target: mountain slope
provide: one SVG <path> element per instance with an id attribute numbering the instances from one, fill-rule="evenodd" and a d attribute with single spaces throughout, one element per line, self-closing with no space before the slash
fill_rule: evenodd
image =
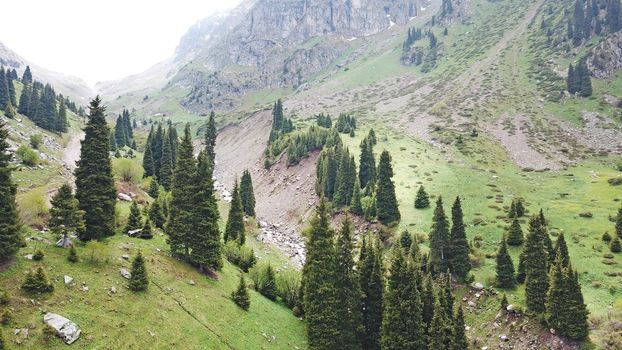
<path id="1" fill-rule="evenodd" d="M 69 97 L 77 103 L 83 105 L 87 103 L 89 98 L 94 97 L 94 92 L 84 81 L 79 78 L 52 71 L 34 64 L 23 58 L 6 46 L 0 41 L 0 65 L 6 66 L 17 70 L 20 77 L 27 65 L 30 65 L 33 75 L 35 79 L 44 83 L 48 83 L 56 88 L 56 90 L 64 95 Z"/>

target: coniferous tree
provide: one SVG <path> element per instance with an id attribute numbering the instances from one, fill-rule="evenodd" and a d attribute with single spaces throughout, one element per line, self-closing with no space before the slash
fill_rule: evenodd
<path id="1" fill-rule="evenodd" d="M 566 276 L 568 297 L 566 306 L 569 320 L 568 327 L 561 332 L 563 334 L 572 339 L 583 340 L 587 338 L 589 332 L 588 323 L 588 316 L 589 312 L 584 302 L 580 284 L 578 280 L 578 274 L 572 270 L 572 266 L 568 266 Z"/>
<path id="2" fill-rule="evenodd" d="M 548 259 L 544 259 L 548 254 L 545 248 L 544 239 L 546 232 L 539 217 L 531 217 L 529 232 L 523 250 L 523 261 L 525 272 L 525 297 L 527 306 L 530 311 L 537 313 L 545 312 L 545 306 L 546 294 L 548 290 Z"/>
<path id="3" fill-rule="evenodd" d="M 158 181 L 166 190 L 170 190 L 173 177 L 173 161 L 171 141 L 165 133 L 163 141 L 162 156 L 160 162 L 160 171 L 158 175 Z"/>
<path id="4" fill-rule="evenodd" d="M 450 263 L 451 271 L 462 280 L 466 280 L 467 277 L 471 268 L 469 256 L 470 251 L 466 235 L 460 198 L 457 196 L 452 208 L 452 223 L 450 235 L 449 250 L 451 259 Z"/>
<path id="5" fill-rule="evenodd" d="M 113 152 L 117 153 L 116 152 L 118 149 L 118 147 L 116 143 L 116 138 L 114 134 L 115 133 L 111 131 L 109 139 L 110 141 L 110 151 Z"/>
<path id="6" fill-rule="evenodd" d="M 149 282 L 146 267 L 144 258 L 140 250 L 132 262 L 131 274 L 128 285 L 129 289 L 135 292 L 147 290 Z"/>
<path id="7" fill-rule="evenodd" d="M 384 302 L 384 310 L 382 326 L 382 349 L 420 349 L 425 348 L 426 342 L 423 324 L 423 307 L 416 281 L 418 277 L 413 264 L 408 264 L 404 257 L 402 249 L 396 248 L 393 253 L 393 256 L 389 273 L 387 290 Z"/>
<path id="8" fill-rule="evenodd" d="M 622 238 L 622 205 L 618 210 L 615 222 L 615 229 L 616 235 L 620 238 Z"/>
<path id="9" fill-rule="evenodd" d="M 433 282 L 431 276 L 427 274 L 424 281 L 422 293 L 423 311 L 423 319 L 425 327 L 426 334 L 429 334 L 429 328 L 433 320 L 436 299 L 435 299 Z"/>
<path id="10" fill-rule="evenodd" d="M 361 200 L 361 191 L 360 182 L 358 178 L 358 176 L 355 180 L 354 184 L 352 197 L 351 201 L 350 210 L 353 214 L 358 215 L 360 216 L 364 214 L 364 213 Z"/>
<path id="11" fill-rule="evenodd" d="M 29 271 L 26 276 L 25 280 L 20 288 L 28 292 L 35 293 L 48 293 L 53 291 L 54 287 L 52 283 L 50 283 L 42 267 L 38 267 L 36 271 Z"/>
<path id="12" fill-rule="evenodd" d="M 62 133 L 67 131 L 68 122 L 67 117 L 66 111 L 66 107 L 63 99 L 61 99 L 59 103 L 58 113 L 55 128 L 55 130 Z"/>
<path id="13" fill-rule="evenodd" d="M 360 253 L 358 262 L 359 266 L 359 283 L 361 287 L 362 295 L 361 301 L 362 319 L 362 331 L 359 336 L 361 343 L 363 349 L 371 349 L 376 350 L 380 349 L 381 331 L 381 327 L 383 316 L 382 312 L 383 308 L 383 293 L 384 289 L 382 259 L 379 247 L 368 240 L 364 240 Z"/>
<path id="14" fill-rule="evenodd" d="M 582 43 L 584 36 L 585 30 L 584 25 L 585 27 L 584 9 L 583 4 L 583 0 L 575 0 L 573 20 L 574 27 L 573 42 L 575 46 L 576 46 Z"/>
<path id="15" fill-rule="evenodd" d="M 524 216 L 525 214 L 525 208 L 523 202 L 523 200 L 519 198 L 520 199 L 515 200 L 515 206 L 516 216 L 519 217 L 519 218 Z"/>
<path id="16" fill-rule="evenodd" d="M 434 313 L 430 326 L 429 324 L 428 345 L 428 350 L 446 350 L 448 345 L 451 344 L 452 340 L 451 334 L 448 330 L 447 320 L 444 309 L 440 303 L 437 299 L 434 304 Z"/>
<path id="17" fill-rule="evenodd" d="M 16 197 L 17 186 L 14 183 L 11 176 L 12 168 L 9 164 L 11 157 L 8 153 L 9 144 L 7 143 L 8 131 L 6 130 L 4 122 L 0 121 L 0 261 L 4 262 L 11 258 L 17 251 L 22 241 L 20 237 L 20 226 L 17 212 Z"/>
<path id="18" fill-rule="evenodd" d="M 568 267 L 570 264 L 570 259 L 567 245 L 563 233 L 560 233 L 560 234 L 556 242 L 555 247 L 554 253 L 556 257 L 561 257 L 562 261 L 562 267 Z"/>
<path id="19" fill-rule="evenodd" d="M 6 105 L 6 107 L 4 110 L 4 114 L 6 118 L 11 119 L 16 119 L 14 118 L 18 115 L 17 114 L 10 100 Z"/>
<path id="20" fill-rule="evenodd" d="M 163 229 L 165 224 L 166 216 L 163 211 L 162 207 L 159 200 L 155 200 L 149 208 L 149 212 L 148 215 L 150 222 L 151 222 L 158 228 Z"/>
<path id="21" fill-rule="evenodd" d="M 523 233 L 519 222 L 518 218 L 514 218 L 509 228 L 508 229 L 507 240 L 507 244 L 511 246 L 516 246 L 521 245 L 524 241 Z"/>
<path id="22" fill-rule="evenodd" d="M 145 220 L 143 227 L 142 225 L 142 230 L 140 236 L 140 238 L 146 239 L 150 239 L 153 238 L 153 235 L 151 223 L 148 217 Z"/>
<path id="23" fill-rule="evenodd" d="M 171 188 L 171 198 L 168 210 L 168 218 L 165 230 L 169 237 L 168 241 L 171 248 L 171 252 L 175 255 L 180 255 L 186 258 L 189 256 L 189 242 L 190 238 L 194 232 L 194 218 L 196 209 L 194 199 L 197 192 L 197 168 L 193 153 L 193 147 L 189 124 L 186 124 L 178 151 L 177 162 Z"/>
<path id="24" fill-rule="evenodd" d="M 207 124 L 206 135 L 205 134 L 206 140 L 206 150 L 208 157 L 211 161 L 213 163 L 215 159 L 215 148 L 217 136 L 217 130 L 215 122 L 215 113 L 212 111 L 210 114 L 209 119 Z"/>
<path id="25" fill-rule="evenodd" d="M 143 158 L 144 177 L 147 177 L 156 175 L 155 171 L 155 167 L 152 150 L 153 134 L 153 125 L 148 135 L 147 140 L 145 147 Z"/>
<path id="26" fill-rule="evenodd" d="M 160 175 L 161 162 L 164 144 L 164 132 L 161 124 L 158 124 L 156 129 L 151 140 L 151 152 L 152 154 L 154 174 L 156 177 Z"/>
<path id="27" fill-rule="evenodd" d="M 12 106 L 17 106 L 16 92 L 15 89 L 12 76 L 11 77 L 10 71 L 7 70 L 6 74 L 7 88 L 8 88 L 9 100 Z"/>
<path id="28" fill-rule="evenodd" d="M 378 220 L 385 225 L 388 224 L 399 221 L 401 217 L 398 207 L 397 199 L 395 193 L 395 187 L 392 180 L 393 174 L 393 170 L 391 164 L 391 157 L 388 151 L 384 150 L 381 155 L 378 167 L 378 176 L 376 192 L 376 208 Z"/>
<path id="29" fill-rule="evenodd" d="M 169 120 L 169 126 L 167 136 L 168 134 L 168 140 L 170 143 L 171 155 L 171 159 L 172 159 L 171 163 L 173 166 L 176 164 L 177 150 L 179 146 L 179 140 L 176 128 L 175 128 Z"/>
<path id="30" fill-rule="evenodd" d="M 30 84 L 33 83 L 33 77 L 29 66 L 27 66 L 22 76 L 22 80 L 21 78 L 22 83 L 26 84 Z"/>
<path id="31" fill-rule="evenodd" d="M 465 328 L 464 317 L 462 307 L 458 305 L 456 314 L 454 320 L 452 348 L 452 350 L 463 350 L 468 349 L 468 340 L 465 333 Z"/>
<path id="32" fill-rule="evenodd" d="M 115 129 L 115 135 L 116 143 L 119 148 L 121 148 L 127 145 L 129 145 L 129 140 L 126 139 L 127 133 L 126 135 L 125 125 L 121 115 L 119 115 L 116 120 L 115 126 L 114 131 Z"/>
<path id="33" fill-rule="evenodd" d="M 242 175 L 240 183 L 240 195 L 244 211 L 247 216 L 254 217 L 255 215 L 255 200 L 252 179 L 249 171 L 245 170 Z"/>
<path id="34" fill-rule="evenodd" d="M 448 252 L 450 235 L 449 226 L 443 207 L 442 197 L 439 197 L 436 203 L 436 207 L 434 211 L 432 227 L 429 235 L 430 255 L 430 264 L 431 272 L 435 275 L 443 272 L 447 270 L 450 258 L 449 251 Z"/>
<path id="35" fill-rule="evenodd" d="M 569 93 L 573 95 L 581 91 L 580 90 L 581 84 L 577 69 L 574 68 L 572 64 L 569 64 L 568 72 L 567 77 L 567 90 Z"/>
<path id="36" fill-rule="evenodd" d="M 79 208 L 79 202 L 74 196 L 71 188 L 69 184 L 66 183 L 61 186 L 56 194 L 51 200 L 50 217 L 48 224 L 52 232 L 59 235 L 63 235 L 64 239 L 67 239 L 67 234 L 74 232 L 79 234 L 82 234 L 85 228 L 84 219 L 85 212 Z"/>
<path id="37" fill-rule="evenodd" d="M 564 269 L 560 254 L 558 255 L 554 265 L 552 267 L 549 276 L 549 287 L 546 298 L 546 312 L 545 316 L 548 326 L 561 333 L 562 330 L 567 328 L 569 321 L 567 311 L 566 309 L 568 300 L 567 281 L 566 277 L 567 272 L 567 268 Z"/>
<path id="38" fill-rule="evenodd" d="M 342 151 L 341 161 L 338 170 L 337 188 L 333 199 L 335 205 L 340 206 L 350 205 L 350 203 L 354 185 L 354 180 L 356 177 L 356 168 L 353 157 L 350 157 L 347 147 L 343 153 Z"/>
<path id="39" fill-rule="evenodd" d="M 225 242 L 230 240 L 238 242 L 238 244 L 243 245 L 245 241 L 244 213 L 240 195 L 239 186 L 236 178 L 232 194 L 231 205 L 225 230 L 224 237 Z"/>
<path id="40" fill-rule="evenodd" d="M 415 208 L 420 209 L 426 208 L 429 207 L 430 203 L 428 194 L 425 190 L 423 185 L 421 185 L 418 190 L 416 196 L 414 204 Z"/>
<path id="41" fill-rule="evenodd" d="M 133 201 L 130 207 L 130 212 L 127 223 L 124 230 L 126 234 L 130 231 L 131 231 L 142 228 L 143 225 L 142 220 L 142 216 L 139 208 L 136 201 Z"/>
<path id="42" fill-rule="evenodd" d="M 8 82 L 4 68 L 5 67 L 0 67 L 0 110 L 4 110 L 9 102 L 10 102 L 9 89 Z"/>
<path id="43" fill-rule="evenodd" d="M 160 187 L 156 179 L 154 178 L 152 178 L 152 180 L 150 182 L 149 188 L 147 192 L 152 198 L 157 199 L 159 195 L 160 191 L 159 187 Z"/>
<path id="44" fill-rule="evenodd" d="M 620 253 L 622 250 L 622 245 L 618 236 L 616 236 L 618 235 L 614 236 L 609 245 L 610 251 L 614 253 Z"/>
<path id="45" fill-rule="evenodd" d="M 29 111 L 29 105 L 30 101 L 31 91 L 32 88 L 30 84 L 25 84 L 22 90 L 20 97 L 18 109 L 18 113 L 27 116 L 30 114 Z"/>
<path id="46" fill-rule="evenodd" d="M 496 286 L 500 288 L 514 288 L 516 284 L 515 272 L 512 260 L 507 250 L 507 247 L 505 239 L 502 239 L 497 252 L 496 259 Z"/>
<path id="47" fill-rule="evenodd" d="M 576 74 L 578 75 L 579 84 L 580 88 L 579 92 L 581 96 L 586 97 L 591 96 L 593 91 L 592 87 L 590 74 L 589 70 L 587 66 L 586 59 L 582 59 L 577 66 Z"/>
<path id="48" fill-rule="evenodd" d="M 341 315 L 337 314 L 342 301 L 338 299 L 338 292 L 334 285 L 336 278 L 335 274 L 337 261 L 333 241 L 334 232 L 329 226 L 329 215 L 325 200 L 322 198 L 317 208 L 317 215 L 312 219 L 308 233 L 307 254 L 302 273 L 303 299 L 303 307 L 305 316 L 308 345 L 310 349 L 338 349 L 340 344 L 339 335 L 336 331 L 341 323 Z"/>
<path id="49" fill-rule="evenodd" d="M 249 296 L 245 280 L 244 279 L 243 274 L 240 274 L 240 280 L 238 286 L 234 292 L 232 292 L 231 297 L 235 304 L 244 310 L 248 310 L 250 306 L 250 296 Z"/>
<path id="50" fill-rule="evenodd" d="M 375 182 L 376 174 L 376 165 L 374 156 L 373 151 L 373 144 L 368 135 L 368 137 L 363 140 L 360 147 L 361 151 L 359 163 L 359 179 L 361 188 L 365 188 L 369 183 Z"/>
<path id="51" fill-rule="evenodd" d="M 338 314 L 341 315 L 341 321 L 337 330 L 340 340 L 340 349 L 360 349 L 360 341 L 357 336 L 362 328 L 362 315 L 360 307 L 361 301 L 361 289 L 354 268 L 354 260 L 352 256 L 353 246 L 351 236 L 351 222 L 348 216 L 346 215 L 336 241 L 336 273 L 335 288 L 337 288 L 337 297 L 340 301 Z"/>
<path id="52" fill-rule="evenodd" d="M 214 270 L 219 270 L 223 267 L 222 258 L 222 251 L 218 221 L 220 217 L 214 192 L 214 184 L 211 175 L 211 163 L 206 152 L 201 152 L 198 159 L 197 167 L 198 179 L 199 183 L 196 195 L 196 210 L 195 219 L 197 222 L 195 226 L 195 231 L 192 233 L 190 241 L 191 251 L 191 258 L 194 263 L 199 265 L 201 272 L 206 268 Z"/>
<path id="53" fill-rule="evenodd" d="M 74 263 L 78 261 L 79 259 L 77 252 L 73 244 L 70 248 L 68 257 L 67 258 L 68 261 Z"/>
<path id="54" fill-rule="evenodd" d="M 97 97 L 89 104 L 90 111 L 85 129 L 85 137 L 81 144 L 81 157 L 77 164 L 75 172 L 76 182 L 76 197 L 80 204 L 80 209 L 85 212 L 85 232 L 79 238 L 83 240 L 100 239 L 114 234 L 115 218 L 116 190 L 112 173 L 112 167 L 109 155 L 109 132 L 104 115 L 105 107 L 101 105 L 101 100 Z"/>
<path id="55" fill-rule="evenodd" d="M 275 301 L 277 297 L 276 282 L 274 271 L 271 265 L 269 264 L 265 267 L 264 276 L 264 280 L 261 285 L 257 286 L 257 291 L 264 296 L 270 300 Z"/>

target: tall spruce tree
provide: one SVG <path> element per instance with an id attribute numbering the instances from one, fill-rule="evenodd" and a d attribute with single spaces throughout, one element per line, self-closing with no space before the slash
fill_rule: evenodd
<path id="1" fill-rule="evenodd" d="M 168 241 L 173 254 L 186 258 L 189 256 L 190 244 L 190 239 L 195 230 L 194 226 L 196 211 L 194 198 L 197 192 L 197 172 L 196 163 L 193 153 L 193 147 L 190 129 L 190 125 L 186 124 L 179 148 L 176 167 L 171 188 L 171 197 L 168 212 L 168 218 L 165 230 L 169 237 Z"/>
<path id="2" fill-rule="evenodd" d="M 515 217 L 512 221 L 511 225 L 508 229 L 507 238 L 507 244 L 511 246 L 516 246 L 521 245 L 524 241 L 523 233 L 518 218 Z"/>
<path id="3" fill-rule="evenodd" d="M 570 259 L 567 245 L 563 233 L 560 233 L 556 242 L 555 247 L 554 253 L 556 258 L 561 257 L 562 261 L 562 267 L 566 267 L 570 266 Z"/>
<path id="4" fill-rule="evenodd" d="M 395 186 L 392 180 L 393 175 L 393 171 L 391 163 L 391 157 L 388 151 L 384 150 L 381 154 L 378 169 L 376 193 L 376 207 L 378 220 L 385 225 L 399 221 L 401 217 L 398 206 L 395 190 Z"/>
<path id="5" fill-rule="evenodd" d="M 360 182 L 357 176 L 354 183 L 352 196 L 350 208 L 350 212 L 356 215 L 360 216 L 364 213 L 361 200 L 361 191 Z"/>
<path id="6" fill-rule="evenodd" d="M 548 290 L 548 259 L 543 258 L 548 254 L 545 248 L 544 239 L 544 235 L 546 235 L 546 230 L 542 224 L 541 217 L 531 217 L 529 231 L 523 250 L 523 261 L 525 272 L 525 296 L 527 307 L 530 311 L 537 313 L 541 313 L 545 311 L 546 294 Z"/>
<path id="7" fill-rule="evenodd" d="M 567 309 L 566 309 L 568 301 L 567 268 L 564 268 L 560 256 L 558 255 L 556 260 L 550 271 L 549 278 L 549 287 L 546 298 L 546 312 L 545 317 L 548 326 L 561 333 L 565 329 L 567 328 L 570 321 L 568 317 Z"/>
<path id="8" fill-rule="evenodd" d="M 465 325 L 463 312 L 462 307 L 458 304 L 457 309 L 455 314 L 453 332 L 452 350 L 463 350 L 468 349 L 468 340 L 465 333 Z"/>
<path id="9" fill-rule="evenodd" d="M 505 239 L 502 239 L 497 252 L 496 259 L 496 286 L 500 288 L 514 288 L 516 284 L 515 272 L 512 260 L 507 250 L 507 245 Z"/>
<path id="10" fill-rule="evenodd" d="M 330 349 L 339 349 L 340 342 L 339 325 L 341 321 L 341 316 L 338 312 L 342 301 L 338 299 L 339 294 L 335 286 L 336 254 L 333 242 L 334 231 L 329 227 L 330 219 L 325 199 L 321 199 L 316 215 L 312 220 L 308 231 L 307 254 L 302 273 L 303 299 L 303 306 L 305 314 L 306 329 L 309 348 L 313 350 Z"/>
<path id="11" fill-rule="evenodd" d="M 620 12 L 620 0 L 608 0 L 607 7 L 606 20 L 610 33 L 614 33 L 618 31 L 622 28 L 620 17 L 621 13 Z"/>
<path id="12" fill-rule="evenodd" d="M 165 134 L 163 140 L 162 156 L 160 162 L 160 170 L 158 178 L 158 182 L 168 191 L 171 187 L 171 183 L 173 179 L 173 158 L 171 142 L 167 134 Z"/>
<path id="13" fill-rule="evenodd" d="M 247 216 L 254 217 L 255 215 L 255 199 L 253 185 L 251 176 L 250 172 L 246 169 L 243 173 L 241 178 L 240 185 L 240 195 L 244 211 Z"/>
<path id="14" fill-rule="evenodd" d="M 4 110 L 10 101 L 9 91 L 8 80 L 5 72 L 4 67 L 0 67 L 0 110 Z"/>
<path id="15" fill-rule="evenodd" d="M 18 112 L 19 113 L 23 115 L 28 116 L 30 115 L 29 110 L 30 97 L 32 89 L 31 84 L 24 84 L 24 86 L 21 93 L 19 101 Z"/>
<path id="16" fill-rule="evenodd" d="M 198 180 L 198 189 L 196 194 L 195 205 L 196 213 L 194 218 L 196 221 L 195 229 L 190 238 L 191 255 L 191 259 L 194 263 L 199 265 L 199 269 L 202 271 L 206 268 L 214 270 L 219 270 L 223 267 L 222 258 L 222 251 L 218 221 L 220 217 L 214 192 L 214 185 L 210 170 L 211 166 L 206 151 L 199 153 L 197 166 Z"/>
<path id="17" fill-rule="evenodd" d="M 215 158 L 215 148 L 217 136 L 217 130 L 215 120 L 215 113 L 212 111 L 210 114 L 209 119 L 207 125 L 206 132 L 205 136 L 206 150 L 208 157 L 213 164 Z"/>
<path id="18" fill-rule="evenodd" d="M 72 190 L 69 184 L 65 183 L 60 187 L 58 191 L 51 200 L 50 217 L 48 224 L 52 232 L 58 235 L 62 235 L 65 239 L 69 233 L 77 233 L 78 235 L 82 234 L 85 228 L 84 219 L 85 212 L 79 209 L 79 202 L 73 195 Z"/>
<path id="19" fill-rule="evenodd" d="M 422 349 L 426 347 L 426 342 L 423 324 L 423 306 L 417 286 L 417 279 L 419 278 L 413 264 L 409 264 L 405 258 L 402 249 L 396 248 L 393 253 L 393 257 L 389 271 L 387 290 L 384 302 L 384 310 L 382 326 L 382 349 Z"/>
<path id="20" fill-rule="evenodd" d="M 81 144 L 81 156 L 75 171 L 76 183 L 76 197 L 80 204 L 80 209 L 85 212 L 85 231 L 79 236 L 81 240 L 101 239 L 114 234 L 115 222 L 115 208 L 117 192 L 114 183 L 111 161 L 109 157 L 109 130 L 104 116 L 105 109 L 98 95 L 90 104 L 88 121 L 84 130 L 85 137 Z"/>
<path id="21" fill-rule="evenodd" d="M 149 132 L 144 149 L 143 160 L 143 164 L 144 172 L 143 177 L 147 177 L 156 175 L 155 172 L 155 168 L 153 156 L 152 151 L 152 145 L 154 134 L 154 130 L 152 125 Z"/>
<path id="22" fill-rule="evenodd" d="M 583 340 L 587 338 L 589 333 L 588 322 L 588 316 L 589 312 L 585 304 L 580 284 L 578 280 L 578 273 L 572 270 L 572 266 L 568 266 L 566 274 L 568 296 L 567 300 L 568 302 L 565 306 L 567 310 L 569 322 L 567 328 L 562 330 L 562 334 L 563 334 L 572 339 Z"/>
<path id="23" fill-rule="evenodd" d="M 363 349 L 380 350 L 381 327 L 383 316 L 383 295 L 384 287 L 382 261 L 379 244 L 375 244 L 368 239 L 365 239 L 361 248 L 358 263 L 359 278 L 362 294 L 361 302 L 362 318 L 362 332 L 359 336 L 361 343 Z"/>
<path id="24" fill-rule="evenodd" d="M 427 350 L 446 350 L 452 342 L 451 331 L 449 327 L 451 324 L 447 318 L 445 311 L 437 298 L 434 304 L 434 313 L 430 326 L 429 324 L 428 345 Z"/>
<path id="25" fill-rule="evenodd" d="M 179 147 L 179 138 L 177 132 L 177 130 L 169 120 L 169 126 L 167 136 L 168 136 L 168 140 L 170 143 L 172 163 L 173 167 L 176 163 L 177 155 L 177 151 Z"/>
<path id="26" fill-rule="evenodd" d="M 439 195 L 434 212 L 432 225 L 430 235 L 429 233 L 430 260 L 429 262 L 432 275 L 436 275 L 446 271 L 449 265 L 450 257 L 448 249 L 450 237 L 449 225 L 443 206 L 442 197 Z"/>
<path id="27" fill-rule="evenodd" d="M 451 259 L 450 266 L 452 272 L 462 280 L 466 280 L 471 269 L 471 265 L 469 257 L 470 250 L 466 236 L 465 227 L 461 205 L 460 197 L 456 197 L 452 207 L 452 224 L 450 234 L 449 250 Z"/>
<path id="28" fill-rule="evenodd" d="M 130 140 L 126 139 L 127 134 L 125 128 L 125 123 L 124 123 L 121 115 L 119 115 L 116 120 L 115 126 L 114 131 L 115 129 L 115 138 L 117 146 L 121 148 L 127 145 L 129 145 Z"/>
<path id="29" fill-rule="evenodd" d="M 151 141 L 151 149 L 153 162 L 154 174 L 157 178 L 160 175 L 161 163 L 164 144 L 164 132 L 161 124 L 158 124 Z"/>
<path id="30" fill-rule="evenodd" d="M 14 256 L 22 242 L 20 235 L 20 226 L 17 212 L 16 197 L 17 186 L 14 183 L 11 176 L 12 168 L 9 163 L 11 158 L 8 152 L 9 145 L 7 141 L 8 136 L 8 132 L 3 121 L 0 120 L 0 261 L 4 262 Z"/>
<path id="31" fill-rule="evenodd" d="M 371 140 L 367 136 L 362 142 L 360 148 L 361 150 L 359 162 L 359 179 L 361 188 L 365 188 L 369 183 L 375 182 L 376 174 L 376 165 L 374 156 L 373 151 L 373 144 Z"/>
<path id="32" fill-rule="evenodd" d="M 422 292 L 423 312 L 423 319 L 425 327 L 426 334 L 429 334 L 429 328 L 432 322 L 436 300 L 434 292 L 434 288 L 433 281 L 430 274 L 426 274 L 424 280 Z"/>
<path id="33" fill-rule="evenodd" d="M 582 97 L 588 97 L 592 95 L 593 91 L 592 87 L 590 74 L 589 70 L 587 66 L 586 59 L 582 59 L 577 65 L 576 74 L 578 74 L 579 83 L 580 88 L 579 92 Z"/>
<path id="34" fill-rule="evenodd" d="M 30 68 L 27 64 L 27 66 L 22 76 L 22 80 L 21 78 L 22 83 L 26 84 L 30 84 L 33 83 L 33 76 Z"/>
<path id="35" fill-rule="evenodd" d="M 338 331 L 340 344 L 338 349 L 360 349 L 360 339 L 356 336 L 361 333 L 362 325 L 362 313 L 360 308 L 361 300 L 361 289 L 359 284 L 358 277 L 354 269 L 354 260 L 352 256 L 353 246 L 351 235 L 351 222 L 347 214 L 342 223 L 342 227 L 336 239 L 336 275 L 335 286 L 337 289 L 338 300 L 340 300 L 338 314 L 342 316 Z"/>
<path id="36" fill-rule="evenodd" d="M 231 204 L 227 221 L 224 236 L 225 242 L 230 241 L 236 241 L 239 245 L 243 245 L 245 241 L 244 210 L 243 209 L 238 182 L 236 178 L 231 199 Z"/>

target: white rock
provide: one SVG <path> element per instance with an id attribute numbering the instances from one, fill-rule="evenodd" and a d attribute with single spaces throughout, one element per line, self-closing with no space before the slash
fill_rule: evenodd
<path id="1" fill-rule="evenodd" d="M 479 290 L 483 290 L 484 288 L 483 284 L 482 284 L 478 282 L 474 284 L 473 287 L 474 288 L 479 291 Z"/>
<path id="2" fill-rule="evenodd" d="M 193 280 L 189 280 L 188 284 L 189 282 L 189 284 L 194 286 L 195 284 L 196 286 L 196 282 Z"/>
<path id="3" fill-rule="evenodd" d="M 117 291 L 116 287 L 112 286 L 110 289 L 110 291 L 112 294 L 116 294 L 117 292 Z"/>
<path id="4" fill-rule="evenodd" d="M 469 308 L 476 308 L 476 306 L 477 306 L 475 302 L 471 301 L 470 300 L 467 304 Z"/>
<path id="5" fill-rule="evenodd" d="M 23 256 L 25 257 L 23 258 L 25 258 L 29 260 L 33 260 L 33 254 L 27 254 Z"/>
<path id="6" fill-rule="evenodd" d="M 501 341 L 505 341 L 504 342 L 509 340 L 508 336 L 504 334 L 499 337 Z"/>
<path id="7" fill-rule="evenodd" d="M 121 256 L 123 257 L 122 258 L 125 260 L 129 260 L 129 255 L 125 254 Z"/>
<path id="8" fill-rule="evenodd" d="M 131 277 L 131 272 L 124 268 L 121 268 L 119 271 L 122 276 L 127 279 L 130 279 Z"/>
<path id="9" fill-rule="evenodd" d="M 73 278 L 67 275 L 64 275 L 64 281 L 65 285 L 69 285 L 73 282 Z"/>
<path id="10" fill-rule="evenodd" d="M 119 193 L 117 196 L 117 197 L 119 200 L 131 202 L 132 201 L 132 197 L 128 195 L 123 193 Z"/>
<path id="11" fill-rule="evenodd" d="M 44 323 L 50 326 L 56 330 L 58 336 L 61 337 L 66 344 L 71 344 L 79 338 L 81 331 L 75 323 L 64 317 L 57 314 L 51 313 L 46 313 L 43 318 Z"/>

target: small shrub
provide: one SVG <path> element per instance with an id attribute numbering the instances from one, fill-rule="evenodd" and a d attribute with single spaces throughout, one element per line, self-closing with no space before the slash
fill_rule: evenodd
<path id="1" fill-rule="evenodd" d="M 582 212 L 578 214 L 580 217 L 587 218 L 591 218 L 593 217 L 593 213 L 588 211 L 589 212 Z"/>
<path id="2" fill-rule="evenodd" d="M 124 158 L 126 159 L 115 159 L 113 162 L 113 171 L 117 179 L 121 181 L 134 184 L 138 184 L 142 178 L 144 170 L 142 169 L 141 165 L 134 161 L 130 159 Z"/>
<path id="3" fill-rule="evenodd" d="M 301 282 L 301 276 L 299 272 L 294 270 L 286 270 L 277 274 L 276 280 L 277 292 L 279 296 L 283 301 L 288 308 L 293 309 L 299 302 Z"/>
<path id="4" fill-rule="evenodd" d="M 43 189 L 34 189 L 18 197 L 18 203 L 20 219 L 25 224 L 31 226 L 42 226 L 44 223 L 44 216 L 49 212 Z"/>
<path id="5" fill-rule="evenodd" d="M 0 323 L 5 326 L 10 324 L 12 320 L 13 316 L 10 310 L 7 309 L 6 308 L 0 316 Z"/>
<path id="6" fill-rule="evenodd" d="M 77 252 L 74 246 L 71 246 L 69 252 L 69 256 L 68 254 L 67 259 L 68 261 L 73 263 L 78 262 L 79 258 L 77 254 Z"/>
<path id="7" fill-rule="evenodd" d="M 608 183 L 613 186 L 615 186 L 622 185 L 622 177 L 615 177 L 617 178 L 612 178 L 608 179 Z"/>
<path id="8" fill-rule="evenodd" d="M 22 145 L 17 149 L 16 153 L 19 157 L 21 159 L 22 163 L 28 166 L 36 166 L 39 162 L 39 157 L 37 153 L 29 147 L 24 145 Z"/>
<path id="9" fill-rule="evenodd" d="M 1 292 L 0 293 L 0 305 L 8 305 L 9 301 L 10 303 L 10 298 L 8 293 L 7 291 L 3 291 Z"/>
<path id="10" fill-rule="evenodd" d="M 610 249 L 612 253 L 620 253 L 622 250 L 622 246 L 620 240 L 616 235 L 613 239 L 610 244 Z"/>
<path id="11" fill-rule="evenodd" d="M 49 343 L 57 334 L 56 330 L 51 326 L 47 324 L 45 324 L 42 329 L 42 338 L 45 343 Z"/>
<path id="12" fill-rule="evenodd" d="M 612 239 L 611 235 L 607 232 L 605 232 L 602 236 L 602 240 L 607 243 L 611 241 Z"/>
<path id="13" fill-rule="evenodd" d="M 38 149 L 41 144 L 43 140 L 43 136 L 40 134 L 32 134 L 29 139 L 31 147 L 34 149 Z"/>
<path id="14" fill-rule="evenodd" d="M 253 249 L 249 247 L 245 246 L 239 246 L 236 242 L 230 241 L 225 244 L 224 248 L 223 253 L 226 259 L 231 263 L 237 266 L 245 272 L 248 272 L 256 263 L 256 258 Z"/>
<path id="15" fill-rule="evenodd" d="M 91 263 L 98 263 L 102 261 L 107 260 L 106 247 L 104 243 L 92 240 L 86 243 L 85 247 L 88 253 L 89 257 Z"/>
<path id="16" fill-rule="evenodd" d="M 37 250 L 33 255 L 33 260 L 37 261 L 41 261 L 44 257 L 44 254 L 42 250 L 41 249 L 37 249 Z"/>
<path id="17" fill-rule="evenodd" d="M 250 306 L 250 298 L 247 289 L 246 283 L 244 279 L 243 275 L 241 275 L 239 284 L 236 290 L 232 292 L 231 297 L 235 304 L 244 310 L 248 310 Z"/>

